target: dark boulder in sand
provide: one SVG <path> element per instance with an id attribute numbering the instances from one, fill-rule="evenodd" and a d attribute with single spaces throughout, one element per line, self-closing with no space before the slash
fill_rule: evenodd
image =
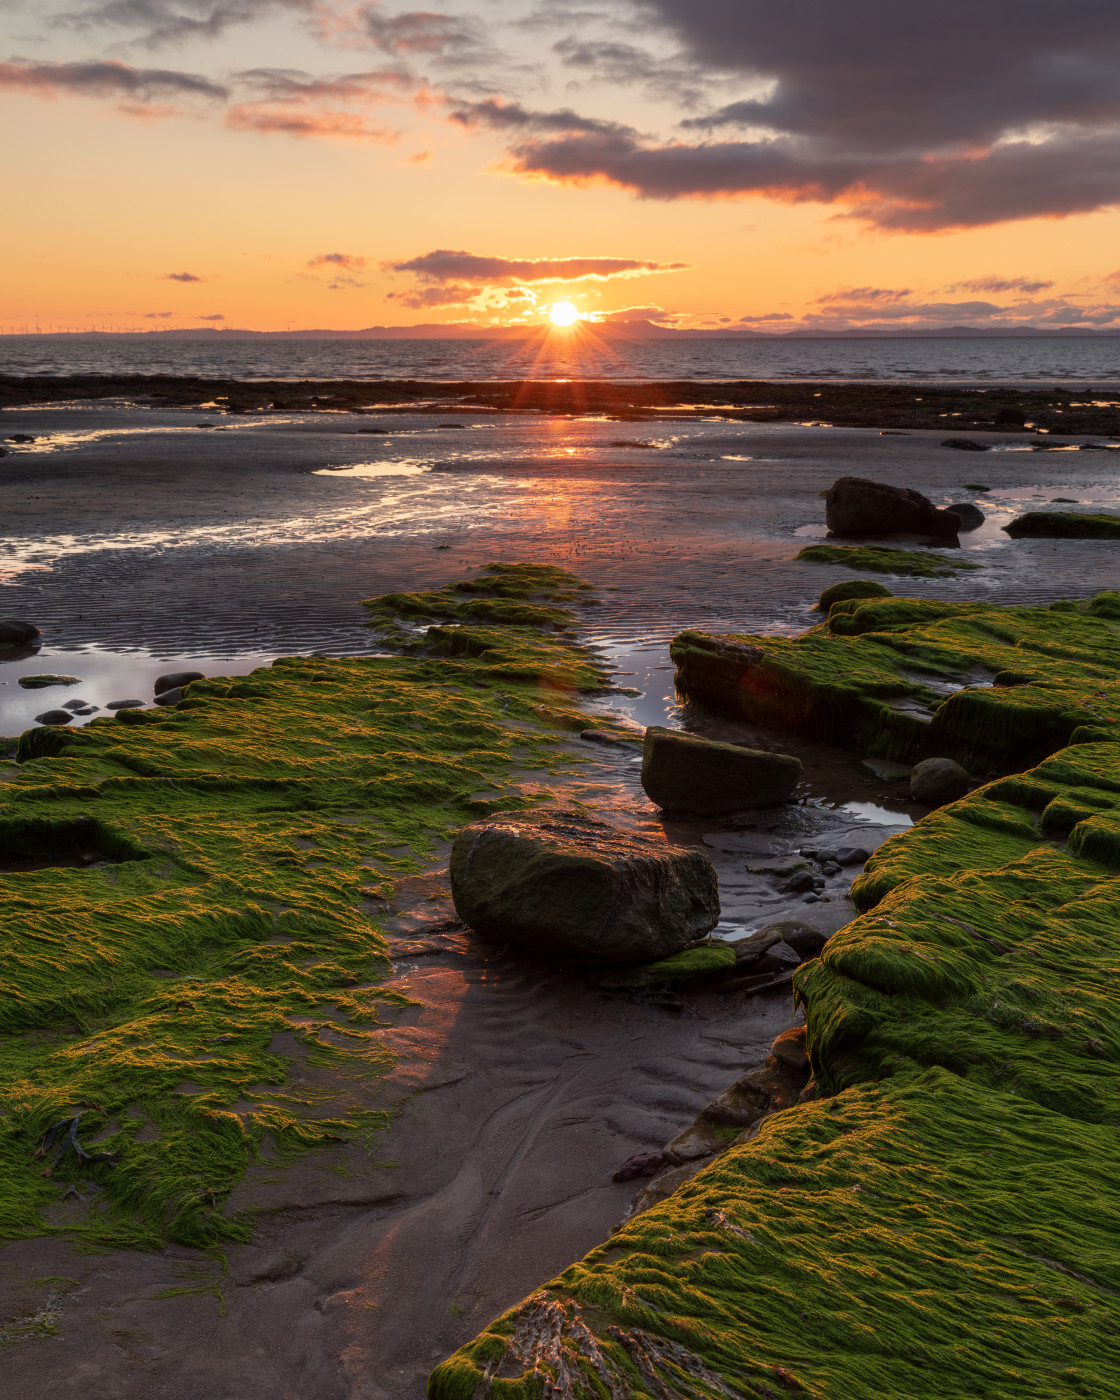
<path id="1" fill-rule="evenodd" d="M 937 757 L 924 760 L 914 766 L 910 776 L 910 792 L 913 799 L 924 804 L 936 807 L 955 801 L 971 790 L 973 783 L 967 771 L 953 760 Z"/>
<path id="2" fill-rule="evenodd" d="M 817 609 L 827 614 L 831 606 L 836 602 L 857 598 L 886 597 L 892 596 L 889 589 L 875 581 L 863 579 L 853 579 L 839 582 L 824 589 L 818 598 Z"/>
<path id="3" fill-rule="evenodd" d="M 982 511 L 974 503 L 967 502 L 963 503 L 954 503 L 951 508 L 951 513 L 959 517 L 961 531 L 967 532 L 978 528 L 984 523 L 985 517 Z"/>
<path id="4" fill-rule="evenodd" d="M 650 799 L 665 810 L 711 815 L 775 806 L 789 800 L 804 771 L 797 758 L 709 740 L 654 725 L 645 731 L 641 783 Z"/>
<path id="5" fill-rule="evenodd" d="M 634 963 L 667 957 L 707 934 L 720 916 L 716 872 L 707 854 L 696 848 L 675 848 L 573 812 L 551 812 L 527 816 L 509 815 L 471 825 L 456 835 L 451 854 L 450 873 L 453 899 L 460 918 L 482 936 L 507 941 L 541 954 L 593 958 L 613 963 Z"/>
<path id="6" fill-rule="evenodd" d="M 797 920 L 785 920 L 769 926 L 767 932 L 774 933 L 803 959 L 816 957 L 828 941 L 829 936 L 810 925 Z"/>
<path id="7" fill-rule="evenodd" d="M 184 697 L 183 688 L 180 687 L 160 692 L 155 696 L 154 703 L 158 706 L 172 706 L 178 704 Z"/>
<path id="8" fill-rule="evenodd" d="M 156 679 L 153 689 L 154 696 L 159 696 L 164 692 L 183 687 L 192 681 L 206 679 L 205 674 L 198 671 L 181 671 L 162 675 Z"/>
<path id="9" fill-rule="evenodd" d="M 75 716 L 69 711 L 61 708 L 49 710 L 35 717 L 36 723 L 44 725 L 62 725 L 69 724 Z"/>
<path id="10" fill-rule="evenodd" d="M 807 1072 L 810 1066 L 806 1045 L 806 1026 L 797 1026 L 782 1032 L 772 1044 L 771 1053 L 778 1062 L 795 1071 Z"/>
<path id="11" fill-rule="evenodd" d="M 0 646 L 10 646 L 26 644 L 39 638 L 41 634 L 40 629 L 31 623 L 22 620 L 11 618 L 0 618 Z"/>
<path id="12" fill-rule="evenodd" d="M 950 438 L 941 443 L 942 447 L 978 452 L 991 450 L 989 445 L 967 438 Z"/>
<path id="13" fill-rule="evenodd" d="M 1028 417 L 1023 409 L 1007 407 L 1001 409 L 995 414 L 994 423 L 1000 426 L 1025 426 Z"/>
<path id="14" fill-rule="evenodd" d="M 921 534 L 947 538 L 956 535 L 960 528 L 960 519 L 955 512 L 938 509 L 930 500 L 917 491 L 855 477 L 842 477 L 833 484 L 826 496 L 826 522 L 830 531 L 838 535 L 884 535 L 898 532 Z"/>

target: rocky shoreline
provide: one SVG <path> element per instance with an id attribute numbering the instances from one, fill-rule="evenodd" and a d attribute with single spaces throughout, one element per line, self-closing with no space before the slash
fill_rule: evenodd
<path id="1" fill-rule="evenodd" d="M 629 383 L 584 380 L 546 381 L 278 381 L 162 375 L 88 375 L 62 376 L 0 375 L 0 409 L 86 400 L 120 399 L 155 408 L 196 408 L 233 414 L 268 412 L 429 413 L 542 413 L 575 416 L 611 415 L 621 421 L 721 416 L 727 420 L 759 423 L 804 422 L 894 430 L 993 431 L 1039 437 L 1090 435 L 1120 437 L 1120 406 L 1085 389 L 978 388 L 896 384 L 773 383 L 769 381 L 699 382 L 695 380 Z M 955 438 L 949 445 L 982 450 L 985 445 Z"/>
<path id="2" fill-rule="evenodd" d="M 962 608 L 869 596 L 833 601 L 827 623 L 796 640 L 685 635 L 673 645 L 681 684 L 720 707 L 762 722 L 831 727 L 863 750 L 914 757 L 952 739 L 960 756 L 998 765 L 999 773 L 880 847 L 851 888 L 859 914 L 794 975 L 795 998 L 806 1010 L 805 1036 L 779 1036 L 766 1063 L 743 1076 L 667 1146 L 630 1217 L 611 1238 L 499 1319 L 432 1373 L 428 1397 L 661 1397 L 956 1395 L 993 1395 L 1119 1395 L 1120 1197 L 1114 1179 L 1120 1012 L 1114 989 L 1120 916 L 1120 737 L 1112 704 L 1120 677 L 1116 594 L 1042 610 L 979 606 L 959 631 Z M 906 693 L 898 676 L 863 671 L 860 644 L 934 678 L 952 670 L 959 689 L 901 725 L 881 697 Z M 995 659 L 990 647 L 1012 649 L 1032 675 L 978 687 L 968 672 Z"/>

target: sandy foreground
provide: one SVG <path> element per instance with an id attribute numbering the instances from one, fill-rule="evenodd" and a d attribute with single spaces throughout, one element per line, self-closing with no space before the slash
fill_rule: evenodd
<path id="1" fill-rule="evenodd" d="M 666 643 L 680 627 L 798 632 L 812 623 L 811 602 L 846 571 L 793 561 L 799 547 L 824 536 L 821 492 L 842 473 L 918 487 L 939 504 L 976 499 L 989 522 L 961 540 L 965 557 L 985 567 L 945 580 L 882 580 L 900 594 L 1022 603 L 1083 597 L 1120 584 L 1120 547 L 1093 541 L 1010 541 L 997 528 L 1014 514 L 1059 496 L 1106 509 L 1120 500 L 1112 451 L 1029 450 L 1022 437 L 986 436 L 997 450 L 973 453 L 941 447 L 942 434 L 707 422 L 634 424 L 535 415 L 491 421 L 406 415 L 370 420 L 343 414 L 227 419 L 218 413 L 84 405 L 3 412 L 0 435 L 33 435 L 0 462 L 5 508 L 0 526 L 0 613 L 34 620 L 45 632 L 41 651 L 0 665 L 0 733 L 19 733 L 47 703 L 13 684 L 19 674 L 55 669 L 83 678 L 73 691 L 100 705 L 128 694 L 147 699 L 156 673 L 183 665 L 233 674 L 292 651 L 356 654 L 370 647 L 355 600 L 384 591 L 442 583 L 493 559 L 562 563 L 600 589 L 586 631 L 638 695 L 603 700 L 641 724 L 668 721 L 796 752 L 807 762 L 806 803 L 748 824 L 670 826 L 669 839 L 704 843 L 719 869 L 724 923 L 731 932 L 794 916 L 831 931 L 851 918 L 849 869 L 829 886 L 829 902 L 805 907 L 746 869 L 819 834 L 872 847 L 922 814 L 845 754 L 708 720 L 676 705 Z M 79 1255 L 61 1239 L 15 1242 L 0 1252 L 0 1326 L 25 1338 L 6 1352 L 9 1393 L 117 1400 L 420 1400 L 429 1368 L 492 1317 L 604 1238 L 625 1212 L 636 1186 L 611 1183 L 611 1173 L 629 1154 L 658 1148 L 766 1050 L 793 1018 L 788 996 L 685 996 L 676 1008 L 609 999 L 528 959 L 480 944 L 458 928 L 439 860 L 426 875 L 400 883 L 389 928 L 398 945 L 394 983 L 421 1003 L 389 1033 L 399 1064 L 362 1102 L 401 1106 L 393 1130 L 372 1149 L 351 1144 L 282 1170 L 263 1161 L 230 1204 L 260 1209 L 258 1237 L 221 1267 L 179 1246 L 160 1255 Z M 638 787 L 633 755 L 573 741 L 586 763 L 566 786 L 635 826 L 661 825 Z M 20 1324 L 51 1314 L 56 1336 Z"/>

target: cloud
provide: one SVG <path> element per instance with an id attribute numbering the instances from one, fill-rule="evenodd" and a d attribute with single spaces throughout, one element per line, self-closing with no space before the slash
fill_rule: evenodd
<path id="1" fill-rule="evenodd" d="M 571 112 L 532 113 L 497 98 L 491 111 L 478 102 L 456 115 L 516 132 L 510 168 L 516 173 L 573 184 L 606 183 L 655 199 L 761 197 L 786 202 L 820 202 L 883 229 L 918 233 L 1088 212 L 1120 204 L 1120 8 L 1108 0 L 1017 0 L 953 0 L 900 7 L 896 0 L 803 0 L 781 6 L 770 0 L 642 0 L 642 36 L 676 46 L 673 58 L 660 61 L 635 44 L 578 32 L 559 39 L 554 50 L 564 66 L 607 76 L 612 83 L 643 78 L 663 61 L 713 96 L 737 85 L 736 97 L 679 121 L 676 138 L 655 137 Z M 668 82 L 661 94 L 680 109 L 685 97 Z"/>
<path id="2" fill-rule="evenodd" d="M 200 283 L 207 280 L 189 272 L 181 272 L 177 273 L 164 274 L 161 280 L 170 280 L 181 283 Z"/>
<path id="3" fill-rule="evenodd" d="M 888 302 L 897 302 L 912 294 L 912 288 L 892 289 L 869 287 L 858 287 L 856 288 L 843 288 L 817 298 L 818 304 L 841 302 L 847 303 L 876 304 Z"/>
<path id="4" fill-rule="evenodd" d="M 480 288 L 471 284 L 453 284 L 435 285 L 403 291 L 387 292 L 386 300 L 396 301 L 400 305 L 415 309 L 466 305 L 478 295 Z"/>
<path id="5" fill-rule="evenodd" d="M 33 63 L 17 59 L 0 65 L 0 89 L 23 91 L 50 98 L 66 95 L 127 99 L 131 102 L 147 103 L 179 97 L 200 98 L 223 101 L 228 97 L 228 88 L 199 75 L 170 70 L 137 68 L 117 61 L 101 61 L 58 63 Z"/>
<path id="6" fill-rule="evenodd" d="M 739 318 L 741 323 L 757 323 L 794 320 L 792 313 L 786 312 L 772 312 L 761 315 L 746 315 Z"/>
<path id="7" fill-rule="evenodd" d="M 455 102 L 449 114 L 449 119 L 469 128 L 484 126 L 500 130 L 515 130 L 523 132 L 625 134 L 629 132 L 628 128 L 616 122 L 583 117 L 569 108 L 546 111 L 535 111 L 498 97 L 489 97 L 481 100 Z"/>
<path id="8" fill-rule="evenodd" d="M 258 68 L 237 73 L 234 80 L 243 99 L 228 108 L 224 123 L 233 130 L 283 134 L 299 138 L 308 137 L 342 138 L 391 143 L 399 139 L 400 131 L 369 119 L 368 110 L 386 102 L 425 101 L 425 94 L 410 73 L 394 68 L 323 77 L 292 69 Z"/>
<path id="9" fill-rule="evenodd" d="M 385 53 L 423 56 L 427 58 L 448 58 L 479 57 L 489 52 L 485 30 L 479 21 L 472 16 L 420 11 L 410 11 L 386 16 L 379 5 L 363 5 L 349 20 L 348 31 L 352 38 L 359 37 L 373 47 Z"/>
<path id="10" fill-rule="evenodd" d="M 215 322 L 222 321 L 226 319 L 225 315 L 220 313 L 216 313 L 214 314 L 202 315 L 195 318 L 204 321 Z"/>
<path id="11" fill-rule="evenodd" d="M 171 317 L 175 314 L 171 311 L 143 313 L 146 319 L 166 319 Z"/>
<path id="12" fill-rule="evenodd" d="M 990 275 L 947 285 L 945 290 L 950 292 L 963 291 L 986 292 L 996 294 L 1012 291 L 1020 291 L 1026 294 L 1033 294 L 1053 287 L 1055 282 L 1047 280 L 1032 280 L 1020 277 L 1006 278 Z"/>
<path id="13" fill-rule="evenodd" d="M 197 39 L 217 39 L 229 28 L 261 20 L 276 12 L 301 12 L 309 14 L 318 8 L 316 0 L 103 0 L 83 10 L 58 14 L 51 18 L 56 25 L 83 31 L 110 28 L 144 31 L 136 41 L 150 48 Z"/>
<path id="14" fill-rule="evenodd" d="M 332 252 L 318 255 L 307 262 L 307 267 L 312 269 L 324 266 L 335 266 L 348 271 L 359 270 L 365 267 L 367 260 L 363 257 L 337 252 Z"/>
<path id="15" fill-rule="evenodd" d="M 688 263 L 665 263 L 606 257 L 573 257 L 557 259 L 511 259 L 481 255 L 465 251 L 437 250 L 405 261 L 384 264 L 387 271 L 413 274 L 425 283 L 449 283 L 455 281 L 478 284 L 499 284 L 507 282 L 573 282 L 588 279 L 603 280 L 687 269 Z"/>

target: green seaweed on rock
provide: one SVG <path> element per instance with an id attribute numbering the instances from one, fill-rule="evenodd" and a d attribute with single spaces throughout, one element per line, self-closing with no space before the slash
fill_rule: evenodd
<path id="1" fill-rule="evenodd" d="M 1105 513 L 1088 513 L 1045 511 L 1031 511 L 1015 518 L 1002 528 L 1013 538 L 1059 538 L 1120 539 L 1120 515 Z"/>
<path id="2" fill-rule="evenodd" d="M 1109 594 L 1062 612 L 1043 607 L 1000 607 L 989 604 L 897 598 L 855 598 L 832 603 L 827 621 L 795 639 L 688 631 L 678 634 L 671 647 L 679 689 L 717 710 L 771 728 L 791 730 L 878 756 L 912 762 L 927 754 L 950 754 L 968 765 L 1017 766 L 1064 747 L 1081 728 L 1108 731 L 1120 721 L 1120 630 L 1108 611 Z"/>
<path id="3" fill-rule="evenodd" d="M 896 575 L 934 578 L 951 576 L 957 571 L 978 569 L 983 566 L 975 562 L 925 549 L 901 549 L 884 546 L 840 546 L 824 544 L 804 547 L 795 557 L 801 561 L 844 566 L 849 568 Z"/>
<path id="4" fill-rule="evenodd" d="M 5 974 L 0 989 L 0 1238 L 64 1231 L 90 1245 L 158 1245 L 165 1237 L 208 1249 L 248 1235 L 252 1219 L 228 1212 L 224 1204 L 249 1165 L 267 1151 L 273 1160 L 384 1130 L 392 1100 L 374 1091 L 393 1058 L 379 1037 L 404 999 L 383 984 L 390 965 L 377 911 L 398 877 L 423 868 L 435 844 L 486 810 L 526 806 L 517 773 L 554 766 L 570 693 L 592 662 L 566 639 L 526 629 L 486 628 L 485 646 L 453 646 L 445 626 L 432 644 L 404 656 L 350 659 L 286 658 L 246 676 L 194 682 L 179 706 L 105 716 L 74 732 L 31 729 L 19 741 L 19 776 L 0 785 L 0 863 L 37 857 L 45 868 L 0 872 Z M 78 1197 L 76 1224 L 59 1218 L 60 1190 Z M 51 1138 L 77 1117 L 73 1135 Z"/>

